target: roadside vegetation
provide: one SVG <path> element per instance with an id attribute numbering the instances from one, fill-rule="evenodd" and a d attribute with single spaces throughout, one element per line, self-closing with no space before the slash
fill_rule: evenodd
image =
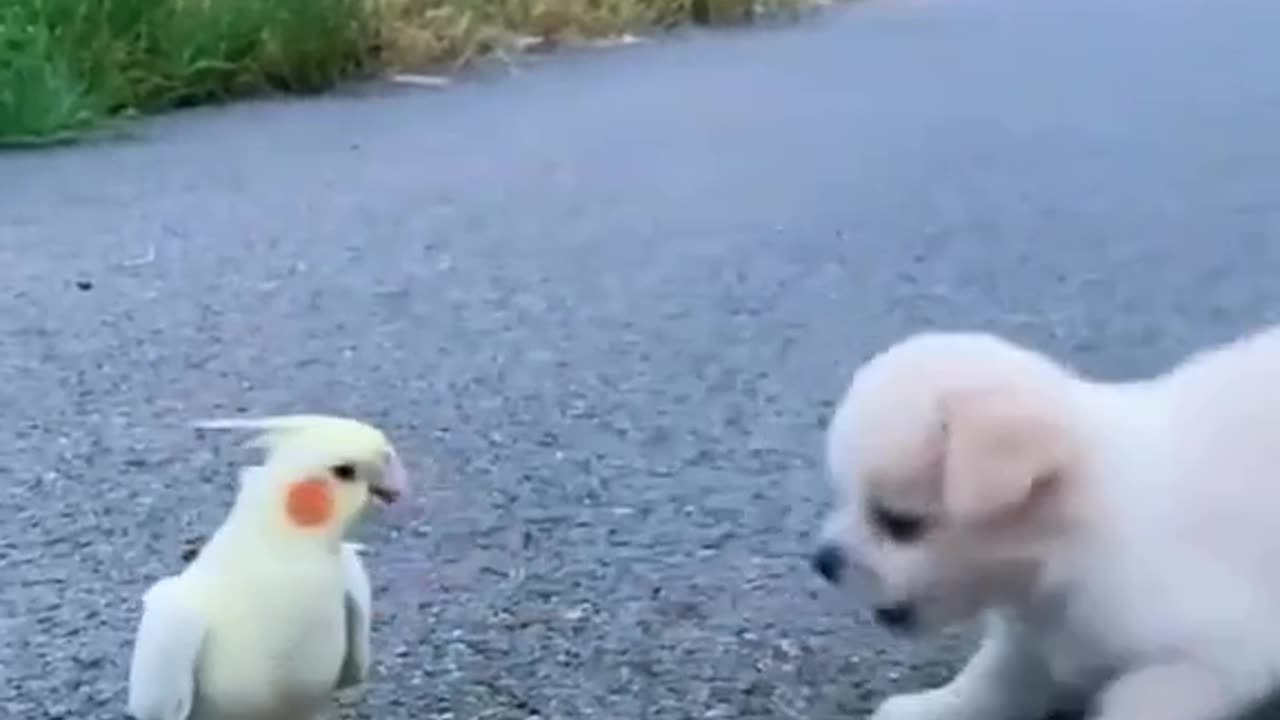
<path id="1" fill-rule="evenodd" d="M 0 3 L 0 143 L 37 144 L 75 139 L 110 122 L 138 114 L 271 92 L 302 93 L 324 91 L 342 80 L 380 72 L 460 67 L 483 57 L 514 54 L 535 47 L 648 32 L 688 23 L 721 24 L 749 22 L 758 17 L 814 5 L 813 0 L 375 0 L 5 0 Z"/>

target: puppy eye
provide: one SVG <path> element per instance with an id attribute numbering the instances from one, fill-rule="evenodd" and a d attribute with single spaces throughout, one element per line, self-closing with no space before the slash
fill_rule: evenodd
<path id="1" fill-rule="evenodd" d="M 336 478 L 344 482 L 350 482 L 355 480 L 356 476 L 356 470 L 355 465 L 348 463 L 332 466 L 331 472 Z"/>
<path id="2" fill-rule="evenodd" d="M 874 504 L 871 509 L 871 515 L 874 523 L 885 535 L 895 542 L 906 543 L 919 539 L 928 528 L 928 522 L 925 517 L 917 514 L 894 510 L 879 504 Z"/>

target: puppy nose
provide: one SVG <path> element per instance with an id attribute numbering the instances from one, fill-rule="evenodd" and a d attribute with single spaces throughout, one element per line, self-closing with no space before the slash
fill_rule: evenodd
<path id="1" fill-rule="evenodd" d="M 874 610 L 874 617 L 877 623 L 887 628 L 898 630 L 910 629 L 915 623 L 916 618 L 914 609 L 909 603 L 896 603 L 877 606 Z"/>
<path id="2" fill-rule="evenodd" d="M 846 559 L 843 551 L 839 546 L 832 544 L 824 544 L 811 556 L 811 565 L 814 571 L 831 584 L 838 584 L 846 567 Z"/>

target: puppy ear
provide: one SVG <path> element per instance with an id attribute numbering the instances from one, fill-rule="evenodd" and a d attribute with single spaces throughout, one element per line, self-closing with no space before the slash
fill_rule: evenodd
<path id="1" fill-rule="evenodd" d="M 943 466 L 943 503 L 948 515 L 963 523 L 979 523 L 1010 515 L 1024 507 L 1043 490 L 1056 483 L 1068 466 L 1068 434 L 1062 423 L 1061 410 L 1045 397 L 1015 387 L 1001 387 L 952 393 L 940 399 L 945 460 Z"/>

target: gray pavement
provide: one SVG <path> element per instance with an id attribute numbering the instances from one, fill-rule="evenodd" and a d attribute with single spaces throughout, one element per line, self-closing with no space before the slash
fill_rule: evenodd
<path id="1" fill-rule="evenodd" d="M 118 718 L 138 595 L 149 581 L 180 566 L 181 542 L 216 525 L 233 490 L 234 442 L 195 436 L 188 419 L 235 412 L 334 411 L 368 417 L 389 429 L 421 479 L 415 507 L 368 527 L 377 586 L 379 677 L 349 716 L 380 719 L 853 719 L 888 692 L 945 677 L 965 639 L 914 645 L 892 639 L 824 590 L 804 562 L 828 495 L 818 455 L 822 424 L 854 364 L 893 339 L 923 326 L 983 327 L 1028 340 L 1109 378 L 1157 370 L 1192 348 L 1275 318 L 1280 286 L 1280 84 L 1276 80 L 1280 4 L 1231 0 L 870 0 L 783 29 L 686 35 L 639 47 L 561 56 L 525 67 L 517 77 L 479 73 L 445 92 L 375 86 L 310 100 L 254 102 L 172 115 L 138 125 L 128 139 L 0 158 L 0 715 L 27 720 Z"/>

